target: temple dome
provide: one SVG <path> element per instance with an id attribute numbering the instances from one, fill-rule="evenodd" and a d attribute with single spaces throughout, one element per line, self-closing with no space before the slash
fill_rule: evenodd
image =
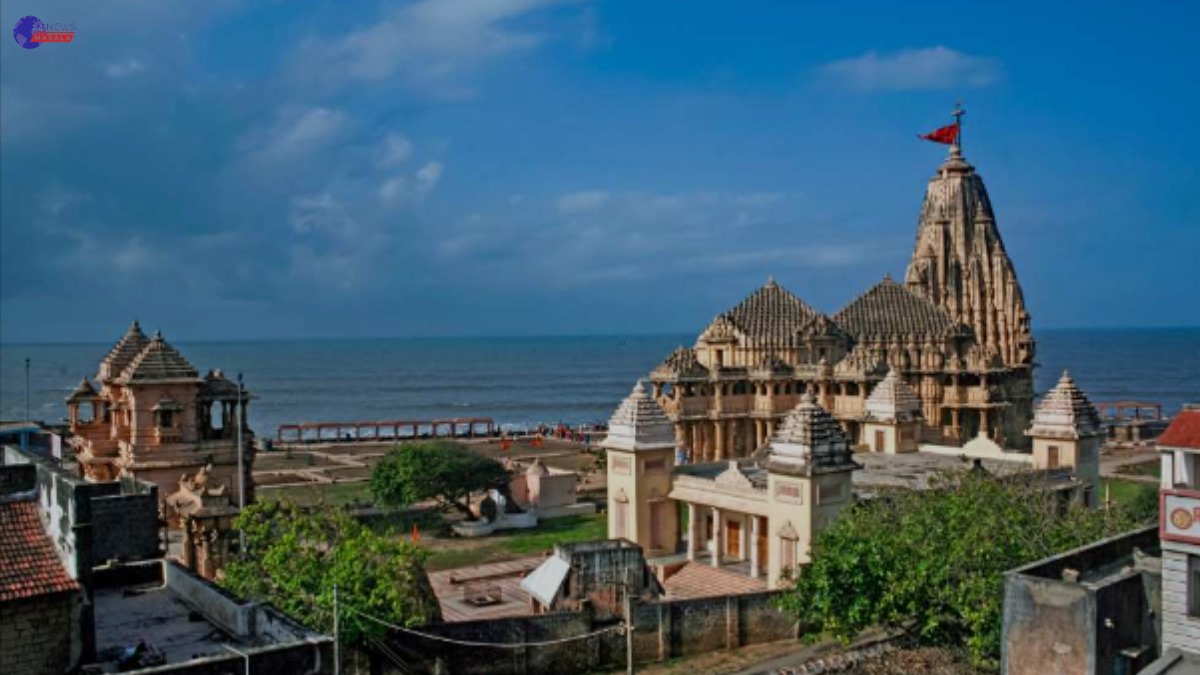
<path id="1" fill-rule="evenodd" d="M 140 328 L 139 322 L 135 319 L 127 331 L 118 341 L 102 361 L 96 378 L 102 383 L 117 378 L 123 371 L 149 343 L 149 340 Z"/>
<path id="2" fill-rule="evenodd" d="M 956 323 L 944 309 L 925 297 L 895 282 L 888 276 L 855 299 L 833 316 L 833 321 L 857 339 L 873 337 L 941 337 L 957 329 Z"/>
<path id="3" fill-rule="evenodd" d="M 68 398 L 66 402 L 91 399 L 97 397 L 97 392 L 86 376 L 84 377 Z"/>
<path id="4" fill-rule="evenodd" d="M 799 405 L 788 414 L 766 449 L 765 466 L 770 472 L 800 475 L 853 470 L 861 467 L 853 461 L 848 438 L 840 425 L 827 410 L 817 405 L 811 393 L 805 393 Z"/>
<path id="5" fill-rule="evenodd" d="M 1048 392 L 1036 408 L 1031 427 L 1025 434 L 1031 437 L 1042 437 L 1072 439 L 1101 435 L 1105 434 L 1099 414 L 1082 390 L 1078 387 L 1066 370 L 1054 388 Z"/>
<path id="6" fill-rule="evenodd" d="M 623 400 L 613 415 L 609 423 L 609 433 L 602 446 L 608 448 L 623 450 L 650 450 L 676 447 L 673 424 L 659 405 L 647 392 L 641 380 L 639 380 L 628 397 Z"/>
<path id="7" fill-rule="evenodd" d="M 886 376 L 874 389 L 865 402 L 865 411 L 868 419 L 891 422 L 909 422 L 921 417 L 921 402 L 917 394 L 899 375 L 896 370 L 891 369 Z"/>
<path id="8" fill-rule="evenodd" d="M 117 381 L 121 384 L 168 381 L 199 381 L 199 375 L 197 369 L 171 345 L 165 341 L 160 332 L 156 332 L 154 336 L 141 352 L 122 371 Z"/>
<path id="9" fill-rule="evenodd" d="M 765 285 L 756 290 L 731 309 L 717 317 L 708 329 L 716 333 L 721 333 L 731 328 L 752 340 L 769 343 L 783 343 L 798 336 L 810 333 L 822 333 L 838 330 L 825 316 L 770 278 Z"/>

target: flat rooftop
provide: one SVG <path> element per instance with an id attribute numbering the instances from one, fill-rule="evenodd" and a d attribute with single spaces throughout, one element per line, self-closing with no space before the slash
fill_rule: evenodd
<path id="1" fill-rule="evenodd" d="M 862 496 L 868 496 L 879 491 L 898 488 L 911 489 L 928 489 L 931 479 L 940 474 L 961 472 L 971 470 L 975 460 L 965 455 L 958 456 L 946 454 L 918 451 L 919 452 L 891 454 L 862 452 L 854 454 L 854 460 L 865 467 L 852 473 L 852 482 L 855 492 Z M 994 475 L 1002 476 L 1031 470 L 1032 466 L 1026 462 L 1001 459 L 980 459 L 980 466 Z"/>
<path id="2" fill-rule="evenodd" d="M 97 570 L 94 594 L 96 661 L 88 666 L 98 667 L 104 672 L 136 672 L 157 666 L 179 664 L 199 659 L 242 660 L 242 654 L 297 649 L 305 655 L 294 663 L 319 663 L 322 657 L 315 652 L 332 650 L 331 638 L 305 628 L 268 605 L 240 599 L 174 563 L 160 560 Z M 140 648 L 142 656 L 121 670 L 121 663 Z"/>
<path id="3" fill-rule="evenodd" d="M 528 615 L 532 613 L 529 593 L 520 587 L 520 583 L 524 576 L 535 569 L 546 559 L 543 555 L 507 561 L 432 572 L 427 575 L 439 602 L 445 622 L 456 622 Z"/>
<path id="4" fill-rule="evenodd" d="M 162 654 L 167 664 L 178 663 L 205 656 L 231 654 L 224 644 L 240 649 L 260 645 L 230 635 L 184 603 L 164 586 L 155 583 L 131 587 L 100 590 L 95 593 L 97 662 L 107 672 L 118 672 L 118 660 L 126 650 L 144 642 Z"/>

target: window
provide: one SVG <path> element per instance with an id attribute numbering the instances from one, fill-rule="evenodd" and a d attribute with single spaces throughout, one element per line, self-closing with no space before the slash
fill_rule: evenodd
<path id="1" fill-rule="evenodd" d="M 1055 445 L 1050 445 L 1047 449 L 1047 468 L 1054 469 L 1059 467 L 1060 458 L 1059 457 L 1059 446 Z"/>
<path id="2" fill-rule="evenodd" d="M 780 538 L 781 554 L 781 567 L 786 570 L 794 568 L 796 563 L 795 559 L 796 555 L 796 541 L 788 538 Z"/>
<path id="3" fill-rule="evenodd" d="M 822 504 L 829 503 L 835 503 L 841 501 L 844 497 L 842 482 L 829 484 L 823 483 L 819 485 L 818 499 L 818 503 Z"/>
<path id="4" fill-rule="evenodd" d="M 1189 555 L 1187 558 L 1187 567 L 1188 573 L 1186 590 L 1188 603 L 1188 614 L 1193 617 L 1200 617 L 1200 557 Z"/>
<path id="5" fill-rule="evenodd" d="M 630 475 L 631 467 L 630 459 L 626 457 L 615 457 L 610 460 L 612 464 L 612 469 L 613 473 L 617 474 Z"/>
<path id="6" fill-rule="evenodd" d="M 775 493 L 776 497 L 788 500 L 794 500 L 798 502 L 802 500 L 802 495 L 800 485 L 795 483 L 780 482 L 776 484 Z"/>
<path id="7" fill-rule="evenodd" d="M 173 426 L 173 411 L 169 410 L 161 410 L 159 413 L 159 427 L 165 428 L 169 428 Z"/>
<path id="8" fill-rule="evenodd" d="M 617 502 L 615 506 L 614 521 L 614 529 L 613 538 L 620 539 L 628 538 L 628 504 L 624 502 Z"/>

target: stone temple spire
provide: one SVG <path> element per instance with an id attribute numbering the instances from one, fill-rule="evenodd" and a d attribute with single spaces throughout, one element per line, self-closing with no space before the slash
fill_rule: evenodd
<path id="1" fill-rule="evenodd" d="M 995 352 L 1008 366 L 1032 366 L 1034 354 L 1034 343 L 1022 291 L 998 230 L 987 191 L 981 178 L 963 157 L 960 143 L 956 142 L 928 186 L 920 214 L 915 249 L 905 277 L 907 285 L 941 306 L 956 320 L 972 328 L 980 345 Z"/>
<path id="2" fill-rule="evenodd" d="M 648 393 L 640 379 L 629 396 L 624 399 L 611 418 L 609 425 L 609 433 L 602 445 L 604 447 L 630 451 L 675 448 L 675 438 L 673 424 L 659 405 Z"/>

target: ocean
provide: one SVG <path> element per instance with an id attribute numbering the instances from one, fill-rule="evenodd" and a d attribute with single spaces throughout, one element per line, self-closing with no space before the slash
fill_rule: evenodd
<path id="1" fill-rule="evenodd" d="M 250 406 L 250 425 L 261 435 L 274 435 L 279 424 L 312 421 L 422 420 L 453 417 L 490 417 L 505 425 L 526 426 L 544 422 L 582 423 L 606 420 L 639 377 L 649 372 L 676 346 L 693 343 L 694 335 L 401 339 L 179 343 L 175 345 L 202 372 L 219 367 L 231 378 L 243 371 L 247 388 L 256 398 Z M 1036 387 L 1039 395 L 1052 386 L 1066 368 L 1093 401 L 1142 399 L 1159 402 L 1172 415 L 1186 402 L 1200 402 L 1200 328 L 1117 330 L 1059 330 L 1038 332 Z M 66 419 L 65 399 L 83 376 L 93 377 L 110 344 L 0 345 L 0 420 L 22 420 L 25 406 L 25 358 L 30 359 L 30 416 L 50 422 Z"/>

